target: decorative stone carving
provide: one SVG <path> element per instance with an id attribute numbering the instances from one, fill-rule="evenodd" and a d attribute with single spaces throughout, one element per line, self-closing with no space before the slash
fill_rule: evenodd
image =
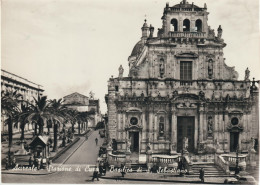
<path id="1" fill-rule="evenodd" d="M 208 137 L 213 137 L 213 119 L 210 115 L 208 118 Z"/>
<path id="2" fill-rule="evenodd" d="M 215 32 L 213 28 L 212 30 L 210 26 L 208 26 L 208 31 L 209 35 L 208 33 L 209 37 L 213 37 L 214 39 L 215 36 Z"/>
<path id="3" fill-rule="evenodd" d="M 214 61 L 210 60 L 208 62 L 208 78 L 211 79 L 213 78 L 213 62 Z"/>
<path id="4" fill-rule="evenodd" d="M 215 142 L 215 147 L 216 153 L 223 153 L 223 150 L 220 149 L 220 145 L 218 140 L 216 137 Z"/>
<path id="5" fill-rule="evenodd" d="M 215 92 L 213 91 L 212 98 L 213 102 L 215 99 Z"/>
<path id="6" fill-rule="evenodd" d="M 123 76 L 124 69 L 123 68 L 121 64 L 118 70 L 119 70 L 119 78 L 122 78 Z"/>
<path id="7" fill-rule="evenodd" d="M 255 140 L 252 136 L 251 141 L 250 152 L 255 153 L 256 152 L 254 148 L 255 146 Z"/>
<path id="8" fill-rule="evenodd" d="M 188 139 L 189 138 L 185 137 L 183 139 L 183 152 L 186 153 L 188 152 Z"/>
<path id="9" fill-rule="evenodd" d="M 247 69 L 245 71 L 245 77 L 244 81 L 249 81 L 250 72 L 247 66 Z"/>
<path id="10" fill-rule="evenodd" d="M 129 153 L 131 153 L 130 148 L 131 147 L 131 143 L 130 139 L 126 139 L 126 151 Z"/>
<path id="11" fill-rule="evenodd" d="M 91 91 L 90 90 L 89 97 L 90 95 L 89 99 L 94 99 L 94 93 Z"/>
<path id="12" fill-rule="evenodd" d="M 221 42 L 221 43 L 225 41 L 221 38 L 222 36 L 223 31 L 220 24 L 217 31 L 218 31 L 217 37 L 217 41 Z"/>

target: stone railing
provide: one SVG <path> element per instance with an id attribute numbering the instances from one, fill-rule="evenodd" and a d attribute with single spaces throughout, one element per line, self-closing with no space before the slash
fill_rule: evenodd
<path id="1" fill-rule="evenodd" d="M 126 155 L 120 154 L 122 155 L 117 155 L 108 153 L 108 161 L 109 165 L 113 165 L 117 167 L 119 167 L 122 165 L 120 164 L 125 164 L 126 162 Z"/>
<path id="2" fill-rule="evenodd" d="M 192 86 L 193 82 L 194 81 L 180 81 L 180 86 Z"/>
<path id="3" fill-rule="evenodd" d="M 169 37 L 176 38 L 200 38 L 198 39 L 204 38 L 206 37 L 206 33 L 204 32 L 174 32 L 170 31 L 169 33 Z"/>
<path id="4" fill-rule="evenodd" d="M 232 168 L 234 168 L 236 167 L 236 162 L 237 158 L 235 154 L 220 154 L 215 157 L 215 164 L 216 164 L 222 168 L 226 173 L 229 173 L 230 166 Z M 238 157 L 238 166 L 243 170 L 247 169 L 246 168 L 246 162 L 247 154 L 240 154 Z"/>
<path id="5" fill-rule="evenodd" d="M 227 161 L 225 161 L 225 160 L 221 155 L 217 155 L 217 153 L 215 159 L 215 164 L 221 168 L 226 174 L 229 174 L 230 173 L 229 169 L 229 165 Z"/>
<path id="6" fill-rule="evenodd" d="M 187 173 L 189 174 L 193 174 L 192 167 L 193 164 L 192 163 L 188 155 L 185 155 L 184 157 L 184 161 L 185 169 L 187 169 Z"/>
<path id="7" fill-rule="evenodd" d="M 220 155 L 222 156 L 224 160 L 228 162 L 230 168 L 231 167 L 235 167 L 236 165 L 236 155 L 232 154 L 224 154 Z M 238 166 L 243 169 L 247 168 L 246 167 L 246 162 L 247 154 L 242 154 L 238 155 Z"/>
<path id="8" fill-rule="evenodd" d="M 173 163 L 178 161 L 179 156 L 177 155 L 170 156 L 168 155 L 152 155 L 152 161 L 153 163 L 166 164 L 173 164 Z"/>

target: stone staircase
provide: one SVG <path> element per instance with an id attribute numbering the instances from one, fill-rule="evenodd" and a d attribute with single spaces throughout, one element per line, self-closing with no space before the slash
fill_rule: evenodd
<path id="1" fill-rule="evenodd" d="M 225 174 L 225 172 L 213 163 L 197 163 L 193 164 L 192 168 L 193 172 L 194 173 L 186 176 L 191 177 L 199 177 L 200 172 L 199 172 L 201 168 L 203 168 L 205 173 L 205 177 L 229 177 L 233 175 L 231 175 Z"/>

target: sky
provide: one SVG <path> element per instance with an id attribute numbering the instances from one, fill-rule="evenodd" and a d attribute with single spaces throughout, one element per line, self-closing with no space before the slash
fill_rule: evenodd
<path id="1" fill-rule="evenodd" d="M 106 106 L 104 97 L 107 92 L 107 82 L 111 75 L 118 77 L 118 69 L 121 63 L 124 69 L 124 76 L 128 76 L 128 58 L 134 46 L 141 39 L 141 28 L 145 19 L 155 27 L 155 36 L 157 33 L 157 29 L 162 27 L 161 17 L 167 1 L 172 6 L 178 3 L 182 0 L 174 0 L 168 1 L 160 0 L 65 0 L 2 0 L 1 42 L 1 68 L 43 86 L 46 95 L 51 99 L 59 99 L 71 93 L 76 92 L 89 96 L 89 92 L 93 90 L 95 98 L 100 99 L 102 113 L 106 113 Z M 248 66 L 250 71 L 250 80 L 254 77 L 260 80 L 260 56 L 259 7 L 258 0 L 195 0 L 187 2 L 203 7 L 206 1 L 208 10 L 208 24 L 217 34 L 217 29 L 220 24 L 223 30 L 222 37 L 227 45 L 224 49 L 224 55 L 227 66 L 235 66 L 235 70 L 239 72 L 239 81 L 244 79 L 245 70 Z"/>

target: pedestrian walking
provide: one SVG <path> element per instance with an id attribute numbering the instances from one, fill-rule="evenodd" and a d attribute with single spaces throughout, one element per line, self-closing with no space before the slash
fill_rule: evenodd
<path id="1" fill-rule="evenodd" d="M 203 168 L 201 168 L 200 171 L 200 176 L 201 182 L 205 183 L 204 182 L 204 175 L 205 173 Z"/>
<path id="2" fill-rule="evenodd" d="M 41 165 L 41 161 L 39 157 L 37 163 L 37 169 L 40 170 Z"/>
<path id="3" fill-rule="evenodd" d="M 38 164 L 35 156 L 34 155 L 33 165 L 38 168 L 37 165 Z"/>
<path id="4" fill-rule="evenodd" d="M 29 162 L 29 167 L 32 167 L 32 157 L 30 155 Z"/>
<path id="5" fill-rule="evenodd" d="M 97 181 L 99 181 L 97 168 L 96 167 L 93 173 L 93 177 L 92 180 L 93 182 L 96 177 Z"/>
<path id="6" fill-rule="evenodd" d="M 95 139 L 96 145 L 98 144 L 98 138 Z"/>
<path id="7" fill-rule="evenodd" d="M 122 163 L 121 166 L 121 173 L 123 178 L 126 173 L 125 170 L 125 167 Z"/>

